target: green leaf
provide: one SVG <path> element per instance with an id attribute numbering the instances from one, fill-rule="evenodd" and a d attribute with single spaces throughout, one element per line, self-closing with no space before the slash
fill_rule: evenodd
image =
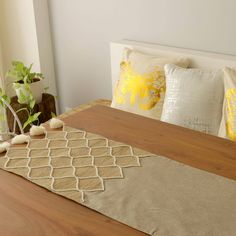
<path id="1" fill-rule="evenodd" d="M 44 79 L 44 77 L 42 73 L 35 73 L 35 77 L 40 79 Z"/>
<path id="2" fill-rule="evenodd" d="M 32 101 L 31 99 L 29 105 L 31 109 L 33 109 L 35 105 L 36 101 L 33 99 Z"/>
<path id="3" fill-rule="evenodd" d="M 12 61 L 13 68 L 14 67 L 23 68 L 24 66 L 24 64 L 22 62 L 18 61 Z"/>
<path id="4" fill-rule="evenodd" d="M 54 118 L 56 117 L 56 114 L 52 112 L 51 113 L 51 117 Z"/>
<path id="5" fill-rule="evenodd" d="M 24 129 L 29 125 L 31 124 L 33 119 L 32 116 L 29 116 L 26 122 L 24 123 L 23 128 Z"/>
<path id="6" fill-rule="evenodd" d="M 11 101 L 9 97 L 5 94 L 1 97 L 9 104 L 10 104 Z"/>
<path id="7" fill-rule="evenodd" d="M 42 74 L 41 73 L 31 72 L 33 65 L 33 63 L 28 67 L 23 64 L 25 63 L 18 61 L 13 61 L 12 63 L 12 67 L 6 74 L 6 78 L 14 78 L 16 82 L 22 81 L 23 82 L 28 84 L 32 83 L 34 78 L 38 78 L 42 79 L 44 78 Z"/>
<path id="8" fill-rule="evenodd" d="M 24 104 L 27 103 L 27 98 L 23 92 L 24 91 L 20 90 L 19 97 L 18 96 L 18 101 L 20 104 Z"/>
<path id="9" fill-rule="evenodd" d="M 33 116 L 35 120 L 38 119 L 38 118 L 41 113 L 42 112 L 38 112 L 33 115 Z"/>
<path id="10" fill-rule="evenodd" d="M 4 93 L 2 88 L 0 88 L 0 95 L 1 97 Z"/>
<path id="11" fill-rule="evenodd" d="M 10 104 L 11 101 L 9 97 L 7 96 L 2 88 L 0 88 L 0 106 L 4 108 L 5 108 L 5 106 L 4 101 L 9 104 Z"/>
<path id="12" fill-rule="evenodd" d="M 23 78 L 24 84 L 27 84 L 28 80 L 28 75 L 27 75 Z"/>
<path id="13" fill-rule="evenodd" d="M 30 73 L 33 65 L 33 63 L 31 63 L 28 69 L 29 74 Z"/>
<path id="14" fill-rule="evenodd" d="M 0 121 L 5 121 L 6 117 L 5 118 L 5 114 L 0 114 Z"/>
<path id="15" fill-rule="evenodd" d="M 16 89 L 20 88 L 20 84 L 18 83 L 13 83 L 13 88 Z"/>
<path id="16" fill-rule="evenodd" d="M 30 125 L 35 121 L 37 121 L 39 116 L 41 113 L 42 112 L 38 112 L 34 114 L 29 116 L 26 122 L 24 123 L 23 128 L 24 129 L 29 125 Z"/>
<path id="17" fill-rule="evenodd" d="M 24 84 L 25 89 L 29 92 L 31 92 L 30 85 L 27 83 Z"/>
<path id="18" fill-rule="evenodd" d="M 45 87 L 44 88 L 44 92 L 46 92 L 49 88 L 49 86 Z"/>

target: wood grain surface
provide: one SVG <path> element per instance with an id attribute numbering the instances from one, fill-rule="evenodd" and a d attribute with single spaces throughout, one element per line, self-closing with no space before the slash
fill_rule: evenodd
<path id="1" fill-rule="evenodd" d="M 73 124 L 74 127 L 102 135 L 111 139 L 129 144 L 136 147 L 143 149 L 158 155 L 162 155 L 185 164 L 223 176 L 236 180 L 236 142 L 231 141 L 214 136 L 166 123 L 119 110 L 108 107 L 98 105 L 70 116 L 64 119 L 66 124 Z"/>
<path id="2" fill-rule="evenodd" d="M 102 106 L 96 106 L 64 118 L 65 124 L 81 129 L 100 134 L 112 139 L 123 142 L 178 161 L 205 170 L 230 178 L 236 179 L 236 143 L 215 137 L 168 124 L 110 108 Z M 39 236 L 65 235 L 72 236 L 76 235 L 83 236 L 140 236 L 145 234 L 115 221 L 81 205 L 50 192 L 16 175 L 0 170 L 0 235 L 26 236 L 30 235 Z"/>
<path id="3" fill-rule="evenodd" d="M 0 235 L 3 236 L 114 236 L 140 236 L 147 235 L 98 213 L 79 204 L 62 197 L 56 194 L 50 192 L 16 175 L 0 170 Z"/>

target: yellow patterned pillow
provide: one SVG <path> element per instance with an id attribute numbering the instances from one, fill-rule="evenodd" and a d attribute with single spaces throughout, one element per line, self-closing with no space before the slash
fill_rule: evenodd
<path id="1" fill-rule="evenodd" d="M 164 65 L 170 63 L 186 68 L 189 64 L 189 60 L 185 58 L 163 58 L 142 53 L 128 49 L 125 49 L 123 59 L 120 65 L 120 77 L 117 83 L 114 94 L 113 93 L 112 107 L 134 113 L 156 119 L 160 119 L 163 105 L 166 87 L 164 69 Z"/>
<path id="2" fill-rule="evenodd" d="M 236 69 L 226 68 L 223 70 L 224 76 L 225 97 L 224 99 L 223 112 L 221 124 L 219 131 L 219 136 L 230 139 L 234 141 L 236 141 Z"/>

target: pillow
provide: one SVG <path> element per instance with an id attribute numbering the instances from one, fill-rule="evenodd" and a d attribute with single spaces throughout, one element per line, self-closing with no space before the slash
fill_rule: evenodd
<path id="1" fill-rule="evenodd" d="M 185 58 L 162 58 L 155 56 L 145 54 L 135 51 L 129 49 L 125 49 L 124 52 L 123 59 L 120 65 L 120 77 L 117 83 L 113 97 L 111 107 L 134 113 L 156 119 L 160 119 L 162 111 L 162 109 L 166 87 L 165 81 L 164 68 L 163 68 L 166 63 L 174 63 L 180 66 L 185 67 L 189 66 L 189 60 Z"/>
<path id="2" fill-rule="evenodd" d="M 161 120 L 170 123 L 214 135 L 218 134 L 221 118 L 221 114 L 223 99 L 223 83 L 221 73 L 218 71 L 206 71 L 199 69 L 187 69 L 176 67 L 178 66 L 167 64 L 165 68 L 167 89 L 165 98 Z"/>
<path id="3" fill-rule="evenodd" d="M 223 112 L 222 119 L 219 132 L 219 136 L 221 137 L 230 139 L 236 141 L 236 69 L 226 68 L 223 70 L 224 80 L 225 95 L 224 99 Z"/>

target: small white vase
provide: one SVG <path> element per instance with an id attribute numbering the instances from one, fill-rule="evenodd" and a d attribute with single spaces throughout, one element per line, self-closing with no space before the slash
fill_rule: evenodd
<path id="1" fill-rule="evenodd" d="M 31 83 L 30 85 L 30 89 L 32 93 L 33 97 L 36 101 L 36 103 L 40 103 L 42 101 L 43 87 L 43 82 L 44 81 L 40 80 L 39 81 Z M 16 92 L 17 97 L 19 98 L 21 93 L 23 93 L 25 97 L 28 97 L 28 99 L 30 94 L 29 92 L 26 88 L 24 84 L 16 83 L 13 84 Z M 25 103 L 27 103 L 29 102 L 29 98 L 27 101 L 27 98 Z"/>

